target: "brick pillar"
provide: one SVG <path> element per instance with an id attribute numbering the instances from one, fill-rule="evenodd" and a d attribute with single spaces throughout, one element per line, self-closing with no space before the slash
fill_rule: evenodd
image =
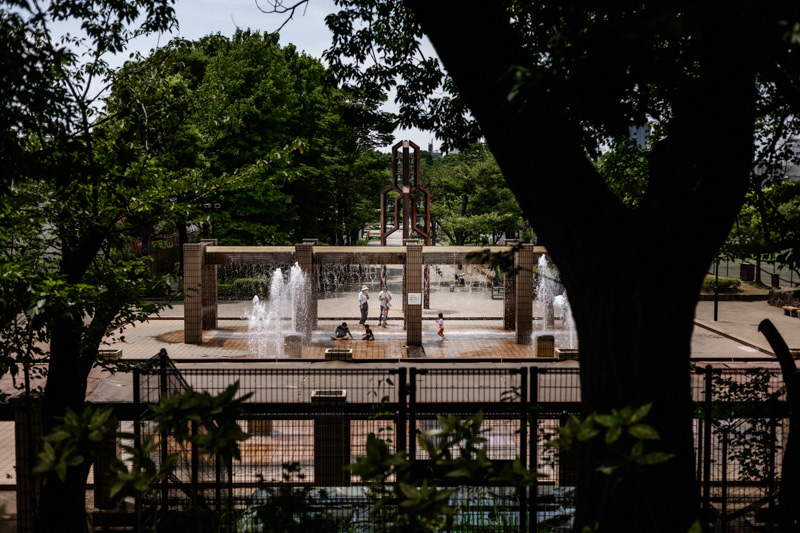
<path id="1" fill-rule="evenodd" d="M 424 289 L 423 298 L 423 305 L 424 309 L 430 309 L 430 266 L 425 263 L 423 273 L 423 285 Z"/>
<path id="2" fill-rule="evenodd" d="M 406 259 L 404 270 L 406 308 L 405 313 L 405 321 L 407 337 L 407 346 L 422 346 L 422 295 L 423 285 L 422 280 L 422 244 L 406 243 Z"/>
<path id="3" fill-rule="evenodd" d="M 297 315 L 299 319 L 299 329 L 303 339 L 303 343 L 307 345 L 311 343 L 312 331 L 317 327 L 318 311 L 318 295 L 317 291 L 318 283 L 318 273 L 314 267 L 313 260 L 313 252 L 314 244 L 306 241 L 295 245 L 295 259 L 298 264 L 305 275 L 307 281 L 305 294 L 302 295 L 301 301 L 293 303 L 297 306 Z"/>
<path id="4" fill-rule="evenodd" d="M 207 265 L 203 259 L 202 272 L 202 330 L 216 329 L 218 323 L 218 312 L 217 265 Z M 204 245 L 203 252 L 205 254 L 205 246 L 217 246 L 217 239 L 204 239 L 200 242 Z"/>
<path id="5" fill-rule="evenodd" d="M 503 304 L 504 330 L 513 331 L 516 326 L 516 319 L 517 311 L 516 307 L 517 303 L 516 296 L 516 274 L 513 272 L 505 272 L 504 275 L 503 287 L 504 291 Z"/>
<path id="6" fill-rule="evenodd" d="M 514 259 L 516 288 L 515 292 L 516 298 L 516 322 L 517 344 L 528 345 L 532 344 L 532 327 L 533 295 L 532 276 L 534 264 L 533 244 L 523 244 L 515 254 Z"/>
<path id="7" fill-rule="evenodd" d="M 202 294 L 202 280 L 204 257 L 204 243 L 185 243 L 184 249 L 184 343 L 189 344 L 202 344 L 202 305 L 203 301 Z"/>
<path id="8" fill-rule="evenodd" d="M 16 473 L 16 495 L 17 531 L 21 533 L 33 533 L 35 529 L 34 519 L 40 491 L 41 476 L 32 472 L 38 461 L 37 453 L 41 450 L 41 446 L 43 433 L 40 403 L 36 400 L 28 398 L 20 398 L 14 407 L 14 417 Z"/>
<path id="9" fill-rule="evenodd" d="M 516 325 L 516 279 L 514 270 L 512 267 L 510 271 L 504 272 L 503 283 L 503 310 L 504 330 L 513 331 Z M 519 239 L 505 239 L 504 246 L 517 246 L 519 243 Z"/>

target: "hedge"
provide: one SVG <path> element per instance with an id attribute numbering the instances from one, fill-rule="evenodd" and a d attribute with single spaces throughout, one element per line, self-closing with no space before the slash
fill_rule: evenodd
<path id="1" fill-rule="evenodd" d="M 720 292 L 731 292 L 737 290 L 741 283 L 739 279 L 731 278 L 719 278 L 716 283 Z M 714 292 L 715 280 L 714 278 L 705 278 L 702 285 L 702 290 L 708 292 Z"/>

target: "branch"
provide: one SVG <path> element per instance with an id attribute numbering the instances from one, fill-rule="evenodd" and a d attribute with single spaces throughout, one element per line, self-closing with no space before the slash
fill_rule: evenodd
<path id="1" fill-rule="evenodd" d="M 256 6 L 262 13 L 269 14 L 287 15 L 282 24 L 272 33 L 277 34 L 293 19 L 296 12 L 303 5 L 303 14 L 304 16 L 308 4 L 308 0 L 299 0 L 290 4 L 284 4 L 284 0 L 268 0 L 264 2 L 272 8 L 262 8 L 258 0 L 256 0 Z"/>

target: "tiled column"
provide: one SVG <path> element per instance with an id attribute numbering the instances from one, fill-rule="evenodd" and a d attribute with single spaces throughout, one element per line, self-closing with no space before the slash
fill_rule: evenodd
<path id="1" fill-rule="evenodd" d="M 408 346 L 422 346 L 422 291 L 423 287 L 422 280 L 422 245 L 407 243 L 406 248 L 406 261 L 404 271 L 406 308 L 405 313 L 405 320 Z"/>
<path id="2" fill-rule="evenodd" d="M 218 323 L 218 314 L 217 265 L 208 265 L 203 259 L 202 274 L 202 330 L 215 329 Z M 203 252 L 205 254 L 205 246 L 217 246 L 217 239 L 203 239 L 200 243 L 204 245 Z"/>
<path id="3" fill-rule="evenodd" d="M 295 245 L 295 260 L 298 264 L 306 277 L 306 290 L 299 302 L 295 302 L 297 315 L 299 318 L 299 328 L 303 339 L 303 343 L 307 345 L 310 344 L 313 329 L 317 327 L 318 311 L 318 297 L 317 290 L 318 284 L 317 273 L 314 268 L 313 259 L 313 252 L 314 244 L 308 242 L 304 242 Z"/>
<path id="4" fill-rule="evenodd" d="M 504 329 L 510 331 L 515 329 L 517 312 L 516 305 L 517 304 L 516 297 L 516 273 L 512 271 L 504 273 L 503 290 L 504 288 L 503 307 Z"/>
<path id="5" fill-rule="evenodd" d="M 202 344 L 202 276 L 204 253 L 204 245 L 200 243 L 185 243 L 184 249 L 184 343 L 189 344 Z"/>
<path id="6" fill-rule="evenodd" d="M 515 270 L 513 267 L 504 273 L 503 284 L 503 306 L 504 330 L 513 331 L 516 325 L 516 283 Z M 519 239 L 504 239 L 504 245 L 513 247 L 519 244 Z M 512 248 L 512 253 L 516 252 Z"/>
<path id="7" fill-rule="evenodd" d="M 514 267 L 515 265 L 516 322 L 517 344 L 528 345 L 532 344 L 532 324 L 533 296 L 532 275 L 534 263 L 533 244 L 523 244 L 515 254 Z"/>

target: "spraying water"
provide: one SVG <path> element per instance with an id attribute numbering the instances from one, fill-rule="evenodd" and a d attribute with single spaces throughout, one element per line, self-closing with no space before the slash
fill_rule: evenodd
<path id="1" fill-rule="evenodd" d="M 286 357 L 284 347 L 284 338 L 288 335 L 297 335 L 299 330 L 309 334 L 311 329 L 304 323 L 308 320 L 307 277 L 296 262 L 289 271 L 288 281 L 285 281 L 283 271 L 277 267 L 272 273 L 268 301 L 262 301 L 257 295 L 253 297 L 251 309 L 245 313 L 248 320 L 248 340 L 250 352 L 257 358 Z"/>
<path id="2" fill-rule="evenodd" d="M 535 293 L 535 309 L 542 319 L 535 335 L 547 333 L 553 335 L 557 348 L 576 348 L 575 327 L 570 304 L 563 286 L 559 281 L 557 273 L 551 266 L 545 255 L 540 255 L 538 262 L 538 280 L 534 289 Z M 560 313 L 560 327 L 556 328 L 555 321 L 557 309 Z"/>

